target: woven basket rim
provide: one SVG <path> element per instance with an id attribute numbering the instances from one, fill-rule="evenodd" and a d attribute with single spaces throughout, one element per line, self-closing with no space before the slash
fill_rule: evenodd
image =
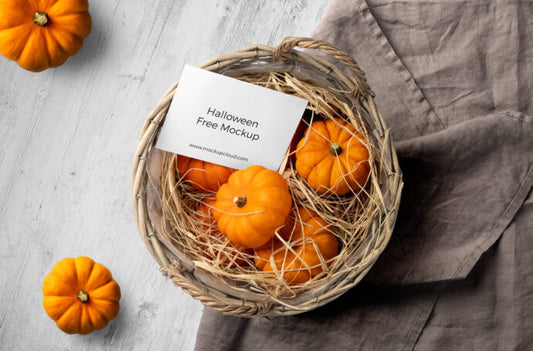
<path id="1" fill-rule="evenodd" d="M 314 300 L 290 305 L 274 299 L 251 301 L 221 292 L 201 282 L 195 274 L 194 269 L 184 264 L 158 238 L 155 227 L 149 218 L 146 195 L 147 177 L 147 163 L 151 156 L 157 135 L 173 97 L 178 81 L 171 86 L 145 120 L 133 160 L 131 185 L 134 213 L 140 236 L 149 251 L 161 268 L 161 272 L 169 277 L 175 285 L 179 286 L 187 293 L 204 304 L 218 310 L 222 313 L 247 317 L 254 317 L 266 315 L 287 315 L 301 313 L 321 306 L 335 299 L 359 283 L 370 269 L 389 241 L 397 215 L 403 183 L 402 176 L 395 150 L 386 125 L 374 101 L 374 95 L 367 83 L 365 76 L 353 58 L 341 50 L 328 43 L 310 38 L 298 38 L 288 37 L 277 47 L 253 45 L 207 60 L 198 67 L 208 70 L 219 72 L 245 61 L 278 61 L 293 64 L 304 64 L 323 73 L 350 88 L 351 95 L 372 120 L 376 137 L 383 141 L 382 152 L 386 157 L 387 167 L 387 179 L 390 192 L 390 205 L 386 208 L 387 214 L 384 232 L 377 249 L 368 256 L 368 260 L 361 271 L 354 270 L 335 284 L 334 288 L 324 292 Z M 334 58 L 348 70 L 349 74 L 345 74 L 339 67 L 327 60 L 299 49 L 314 49 Z"/>

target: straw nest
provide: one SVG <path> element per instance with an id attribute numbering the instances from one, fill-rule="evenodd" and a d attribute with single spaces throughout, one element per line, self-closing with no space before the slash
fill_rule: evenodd
<path id="1" fill-rule="evenodd" d="M 187 292 L 207 305 L 226 313 L 243 316 L 279 315 L 299 313 L 318 307 L 336 298 L 359 282 L 371 267 L 389 240 L 397 213 L 402 183 L 395 152 L 381 116 L 374 104 L 372 94 L 355 62 L 348 55 L 326 43 L 310 39 L 288 38 L 277 48 L 258 46 L 243 49 L 207 62 L 201 66 L 254 84 L 304 98 L 309 102 L 302 120 L 303 127 L 293 139 L 305 138 L 307 129 L 314 121 L 341 118 L 353 126 L 369 152 L 368 164 L 370 171 L 366 183 L 344 195 L 316 192 L 295 169 L 296 145 L 294 141 L 286 154 L 279 172 L 288 183 L 292 201 L 292 208 L 287 226 L 278 228 L 274 239 L 279 245 L 267 244 L 274 251 L 281 252 L 285 260 L 294 257 L 298 260 L 297 246 L 308 243 L 316 245 L 309 237 L 292 240 L 299 226 L 305 226 L 299 218 L 298 208 L 306 208 L 317 214 L 325 224 L 322 229 L 335 237 L 339 245 L 338 255 L 326 260 L 317 248 L 319 262 L 314 266 L 300 264 L 298 269 L 314 273 L 311 279 L 301 282 L 289 281 L 281 266 L 265 273 L 258 268 L 261 258 L 250 249 L 233 245 L 226 236 L 220 234 L 214 220 L 207 220 L 215 193 L 198 191 L 176 171 L 176 155 L 153 149 L 161 121 L 168 108 L 175 86 L 167 93 L 145 123 L 134 164 L 132 185 L 136 217 L 142 237 L 150 251 L 162 267 L 162 271 Z M 295 46 L 316 49 L 339 60 L 348 70 L 348 76 L 326 60 L 294 49 Z M 204 212 L 199 213 L 198 207 L 203 206 Z"/>

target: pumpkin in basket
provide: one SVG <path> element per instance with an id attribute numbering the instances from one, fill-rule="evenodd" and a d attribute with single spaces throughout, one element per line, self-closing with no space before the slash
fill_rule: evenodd
<path id="1" fill-rule="evenodd" d="M 212 213 L 215 202 L 215 198 L 207 198 L 195 208 L 195 216 L 200 222 L 199 228 L 196 231 L 196 238 L 199 242 L 199 246 L 204 256 L 211 260 L 216 260 L 225 266 L 229 267 L 238 266 L 244 266 L 248 264 L 246 257 L 253 255 L 253 250 L 242 246 L 238 247 L 228 240 L 228 238 L 219 231 Z"/>
<path id="2" fill-rule="evenodd" d="M 230 176 L 227 183 L 222 185 L 216 194 L 216 200 L 213 212 L 218 227 L 234 244 L 251 248 L 257 248 L 267 243 L 275 234 L 276 230 L 284 225 L 291 209 L 292 201 L 287 182 L 279 173 L 260 166 L 255 165 L 242 170 L 237 171 Z"/>
<path id="3" fill-rule="evenodd" d="M 84 39 L 91 32 L 91 18 L 88 12 L 88 0 L 76 0 L 62 1 L 58 0 L 40 1 L 18 0 L 0 0 L 0 53 L 7 58 L 15 61 L 24 69 L 36 72 L 52 67 L 56 67 L 64 63 L 68 57 L 76 54 L 81 47 Z"/>
<path id="4" fill-rule="evenodd" d="M 104 266 L 87 257 L 79 257 L 75 258 L 66 258 L 59 261 L 44 279 L 42 289 L 44 297 L 43 302 L 44 309 L 50 318 L 55 321 L 58 327 L 66 333 L 72 334 L 76 333 L 85 334 L 104 328 L 108 322 L 116 317 L 119 311 L 119 302 L 121 295 L 119 286 L 113 278 L 109 270 Z"/>
<path id="5" fill-rule="evenodd" d="M 308 183 L 310 187 L 321 193 L 328 193 L 343 195 L 351 191 L 356 191 L 364 186 L 367 180 L 370 169 L 368 160 L 369 153 L 362 135 L 356 131 L 352 125 L 340 118 L 334 118 L 325 120 L 314 121 L 297 145 L 295 167 L 297 171 Z"/>
<path id="6" fill-rule="evenodd" d="M 175 164 L 179 174 L 182 178 L 182 180 L 189 183 L 197 190 L 204 192 L 216 192 L 222 184 L 226 183 L 229 177 L 235 170 L 224 166 L 180 155 L 177 155 Z"/>
<path id="7" fill-rule="evenodd" d="M 338 254 L 339 244 L 337 239 L 328 228 L 327 222 L 314 211 L 304 207 L 299 207 L 292 227 L 292 231 L 289 241 L 284 242 L 274 237 L 271 242 L 263 247 L 255 250 L 255 254 L 254 261 L 259 269 L 266 272 L 275 272 L 290 284 L 298 284 L 306 282 L 323 271 L 327 262 Z"/>

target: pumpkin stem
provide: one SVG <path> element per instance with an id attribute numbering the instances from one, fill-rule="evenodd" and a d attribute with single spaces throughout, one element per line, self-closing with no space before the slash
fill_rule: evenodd
<path id="1" fill-rule="evenodd" d="M 241 208 L 246 205 L 247 201 L 246 195 L 241 197 L 237 196 L 233 199 L 233 201 L 237 206 L 237 207 Z"/>
<path id="2" fill-rule="evenodd" d="M 83 303 L 84 303 L 88 302 L 89 298 L 89 294 L 87 292 L 80 290 L 77 295 L 78 300 Z"/>
<path id="3" fill-rule="evenodd" d="M 342 151 L 342 149 L 340 145 L 336 143 L 333 143 L 330 148 L 329 151 L 333 156 L 338 156 Z"/>
<path id="4" fill-rule="evenodd" d="M 33 22 L 39 26 L 42 27 L 46 26 L 49 22 L 49 19 L 46 13 L 37 11 L 34 15 Z"/>

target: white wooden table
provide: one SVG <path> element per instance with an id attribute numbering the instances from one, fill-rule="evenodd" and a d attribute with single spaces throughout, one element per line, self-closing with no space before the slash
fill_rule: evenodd
<path id="1" fill-rule="evenodd" d="M 139 237 L 133 215 L 130 193 L 130 170 L 138 136 L 145 117 L 169 86 L 177 79 L 185 63 L 196 65 L 212 57 L 252 44 L 277 45 L 286 35 L 308 36 L 327 10 L 330 0 L 297 1 L 285 0 L 238 1 L 230 0 L 205 1 L 185 0 L 90 0 L 90 11 L 93 21 L 92 31 L 80 52 L 60 67 L 39 73 L 28 72 L 0 56 L 0 340 L 0 350 L 189 350 L 193 348 L 203 306 L 164 278 Z M 87 255 L 110 269 L 122 289 L 121 310 L 117 318 L 102 330 L 86 336 L 63 334 L 43 311 L 41 289 L 43 278 L 60 258 Z"/>

